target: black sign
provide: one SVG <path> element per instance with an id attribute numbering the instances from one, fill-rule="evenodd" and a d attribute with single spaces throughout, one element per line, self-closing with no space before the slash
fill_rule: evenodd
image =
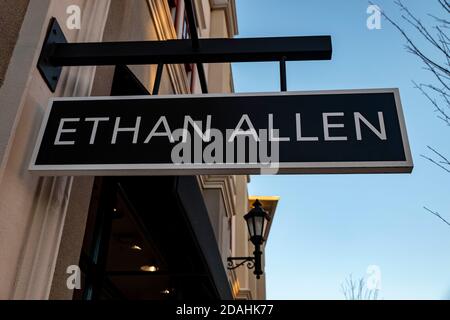
<path id="1" fill-rule="evenodd" d="M 51 100 L 41 128 L 30 169 L 41 174 L 56 175 L 128 175 L 233 174 L 282 173 L 411 172 L 413 166 L 406 133 L 398 89 L 300 92 L 254 94 L 111 97 L 61 98 Z"/>

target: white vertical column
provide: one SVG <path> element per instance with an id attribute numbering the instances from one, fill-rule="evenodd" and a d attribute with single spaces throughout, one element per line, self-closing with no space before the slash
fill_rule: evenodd
<path id="1" fill-rule="evenodd" d="M 9 297 L 15 299 L 48 299 L 49 297 L 69 201 L 72 195 L 72 189 L 73 177 L 47 177 L 39 179 L 36 189 L 28 192 L 36 192 L 30 215 L 30 220 L 23 246 L 20 263 L 17 270 L 15 285 Z M 83 1 L 75 0 L 70 1 L 52 0 L 46 17 L 56 16 L 69 41 L 78 42 L 101 41 L 109 10 L 110 0 Z M 70 68 L 66 67 L 60 78 L 59 88 L 54 95 L 67 96 L 86 96 L 90 94 L 95 74 L 95 67 L 76 67 Z M 67 17 L 66 10 L 67 5 L 79 5 L 81 9 L 81 29 L 76 31 L 65 29 L 65 22 Z M 70 32 L 77 32 L 76 36 L 70 37 Z M 44 28 L 46 28 L 50 19 L 46 19 Z M 29 174 L 23 171 L 24 175 Z"/>

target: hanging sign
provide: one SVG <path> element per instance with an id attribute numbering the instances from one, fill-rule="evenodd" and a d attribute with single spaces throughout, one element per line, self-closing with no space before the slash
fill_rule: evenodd
<path id="1" fill-rule="evenodd" d="M 106 97 L 54 98 L 50 102 L 43 121 L 32 158 L 30 170 L 41 175 L 159 175 L 294 173 L 410 173 L 413 167 L 398 89 L 372 89 L 368 90 L 357 90 L 240 94 Z"/>

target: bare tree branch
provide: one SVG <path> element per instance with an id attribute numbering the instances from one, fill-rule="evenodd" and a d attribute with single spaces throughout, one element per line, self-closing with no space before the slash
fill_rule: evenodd
<path id="1" fill-rule="evenodd" d="M 446 0 L 438 0 L 438 1 L 443 8 L 448 12 L 446 13 L 450 13 L 450 3 Z"/>
<path id="2" fill-rule="evenodd" d="M 357 280 L 353 278 L 352 274 L 350 274 L 341 285 L 341 289 L 343 293 L 346 300 L 378 300 L 378 289 L 368 289 L 365 285 L 365 278 L 360 278 Z"/>
<path id="3" fill-rule="evenodd" d="M 438 85 L 413 82 L 415 87 L 422 93 L 433 106 L 438 118 L 443 121 L 448 126 L 450 126 L 450 38 L 447 30 L 450 29 L 450 21 L 446 18 L 439 17 L 435 15 L 429 14 L 435 24 L 434 26 L 426 26 L 419 18 L 414 15 L 410 9 L 403 4 L 402 0 L 395 0 L 395 4 L 399 7 L 402 19 L 420 35 L 428 45 L 419 48 L 419 42 L 413 39 L 405 30 L 401 25 L 388 16 L 385 12 L 380 10 L 382 16 L 394 26 L 401 34 L 406 41 L 406 50 L 420 59 L 427 71 L 431 72 L 437 81 Z M 428 146 L 434 156 L 420 155 L 424 158 L 441 168 L 448 173 L 450 173 L 450 161 L 444 156 L 433 148 Z M 450 2 L 447 0 L 437 0 L 440 7 L 444 10 L 445 14 L 450 13 Z"/>
<path id="4" fill-rule="evenodd" d="M 440 162 L 443 163 L 450 165 L 450 161 L 444 156 L 436 150 L 433 148 L 429 146 L 426 146 L 437 155 L 444 161 Z"/>
<path id="5" fill-rule="evenodd" d="M 422 23 L 419 19 L 414 16 L 407 7 L 403 5 L 403 3 L 399 0 L 398 0 L 394 2 L 400 7 L 402 11 L 406 12 L 406 16 L 402 14 L 402 18 L 406 21 L 412 26 L 418 30 L 421 35 L 446 56 L 449 57 L 449 52 L 444 49 L 446 48 L 441 46 L 438 40 L 433 37 L 428 30 Z"/>
<path id="6" fill-rule="evenodd" d="M 435 61 L 428 56 L 420 49 L 417 46 L 399 24 L 389 17 L 384 11 L 380 11 L 384 18 L 390 22 L 402 35 L 407 42 L 406 47 L 408 51 L 421 59 L 428 68 L 426 69 L 433 73 L 438 81 L 444 86 L 446 90 L 450 90 L 450 87 L 444 79 L 448 80 L 447 76 L 450 76 L 450 71 L 449 69 Z M 442 44 L 443 40 L 447 37 L 441 30 L 442 35 L 441 36 L 438 28 L 438 40 L 433 37 L 428 30 L 403 4 L 401 1 L 397 0 L 395 3 L 400 7 L 400 9 L 406 13 L 406 15 L 402 15 L 402 18 L 414 27 L 430 44 L 444 55 L 444 58 L 448 63 L 449 55 L 448 45 Z"/>
<path id="7" fill-rule="evenodd" d="M 433 90 L 438 92 L 443 91 L 431 85 L 417 84 L 417 83 L 413 81 L 413 83 L 417 89 L 419 89 L 422 93 L 432 104 L 435 108 L 435 109 L 439 114 L 439 118 L 445 122 L 449 125 L 450 125 L 450 116 L 436 101 L 436 100 L 431 97 L 424 89 L 424 87 L 427 87 Z M 444 92 L 440 95 L 444 97 L 444 100 L 448 101 L 448 94 Z M 447 107 L 449 107 L 449 105 L 447 102 Z"/>
<path id="8" fill-rule="evenodd" d="M 427 14 L 431 17 L 434 18 L 437 22 L 442 23 L 441 27 L 445 28 L 449 28 L 450 22 L 450 21 L 443 18 L 438 17 L 432 14 Z"/>
<path id="9" fill-rule="evenodd" d="M 436 150 L 433 148 L 429 146 L 426 146 L 441 160 L 437 160 L 425 155 L 421 154 L 421 158 L 422 157 L 428 160 L 434 164 L 438 166 L 444 170 L 448 173 L 450 173 L 450 161 L 444 156 Z"/>
<path id="10" fill-rule="evenodd" d="M 400 0 L 396 0 L 395 3 L 400 9 L 402 19 L 418 33 L 429 45 L 426 49 L 423 47 L 419 48 L 418 42 L 414 41 L 400 25 L 388 16 L 385 12 L 381 11 L 382 16 L 387 20 L 399 31 L 406 41 L 406 48 L 408 52 L 416 56 L 423 62 L 425 69 L 433 74 L 438 83 L 438 85 L 413 82 L 415 87 L 421 92 L 434 107 L 440 119 L 450 126 L 450 40 L 447 30 L 450 30 L 450 21 L 446 18 L 439 17 L 428 13 L 429 17 L 433 18 L 435 25 L 430 27 L 425 26 L 420 19 L 415 16 Z M 426 146 L 432 152 L 432 156 L 422 155 L 420 156 L 444 170 L 445 172 L 450 173 L 450 160 L 431 146 Z M 450 2 L 447 0 L 437 0 L 440 6 L 446 14 L 450 13 Z M 444 218 L 438 213 L 424 206 L 425 210 L 437 217 L 450 227 L 450 222 Z"/>
<path id="11" fill-rule="evenodd" d="M 425 210 L 437 217 L 441 220 L 446 224 L 449 226 L 450 226 L 450 222 L 449 222 L 445 219 L 437 212 L 433 211 L 426 207 L 423 207 Z"/>
<path id="12" fill-rule="evenodd" d="M 450 170 L 449 170 L 443 166 L 435 160 L 429 157 L 422 154 L 420 156 L 429 161 L 438 166 L 449 173 L 450 173 Z"/>

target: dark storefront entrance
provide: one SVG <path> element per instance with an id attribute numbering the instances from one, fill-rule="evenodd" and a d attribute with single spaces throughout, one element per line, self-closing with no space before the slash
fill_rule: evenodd
<path id="1" fill-rule="evenodd" d="M 82 290 L 76 295 L 75 299 L 210 299 L 231 298 L 227 279 L 212 231 L 207 213 L 195 177 L 124 177 L 118 178 L 106 177 L 96 179 L 94 186 L 80 264 L 82 271 Z M 199 236 L 204 238 L 201 246 Z"/>
<path id="2" fill-rule="evenodd" d="M 74 295 L 74 299 L 154 299 L 161 300 L 172 299 L 195 300 L 232 299 L 231 289 L 199 186 L 196 177 L 97 177 L 94 184 L 80 262 L 82 273 L 82 289 Z M 112 95 L 144 95 L 149 93 L 127 67 L 116 67 L 112 89 Z"/>

